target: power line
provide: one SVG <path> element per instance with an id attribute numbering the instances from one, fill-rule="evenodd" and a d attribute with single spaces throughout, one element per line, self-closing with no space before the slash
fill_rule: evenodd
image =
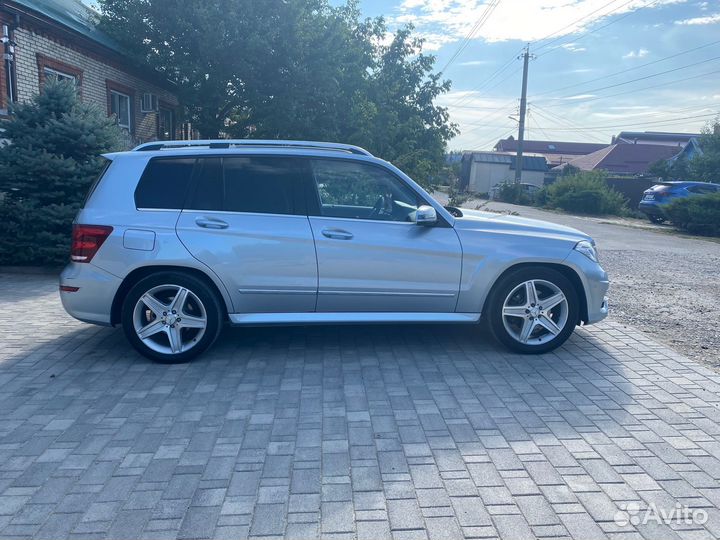
<path id="1" fill-rule="evenodd" d="M 682 117 L 678 118 L 672 118 L 664 120 L 652 121 L 639 121 L 639 123 L 634 125 L 642 124 L 643 126 L 652 125 L 658 125 L 680 123 L 695 119 L 712 117 L 717 115 L 716 113 L 706 113 L 706 114 Z M 600 130 L 623 128 L 627 128 L 629 123 L 627 121 L 626 123 L 613 125 L 602 125 L 567 128 L 547 128 L 556 131 L 577 131 Z"/>
<path id="2" fill-rule="evenodd" d="M 644 9 L 658 3 L 660 0 L 653 0 L 642 6 L 640 6 L 637 10 L 631 11 L 621 16 L 614 19 L 606 24 L 600 26 L 580 34 L 580 36 L 575 36 L 570 39 L 566 40 L 564 44 L 578 41 L 601 30 L 619 22 L 632 15 L 637 11 Z M 633 2 L 635 0 L 630 0 L 612 11 L 604 15 L 607 16 L 617 11 L 623 7 Z M 539 58 L 558 49 L 554 48 L 539 55 L 538 58 Z M 561 36 L 561 37 L 543 46 L 544 47 L 559 40 L 566 36 Z"/>
<path id="3" fill-rule="evenodd" d="M 612 0 L 586 15 L 545 36 L 534 42 L 537 43 L 543 41 L 562 32 L 567 29 L 574 27 L 578 23 L 590 17 L 600 11 L 608 7 L 618 0 Z M 567 36 L 564 34 L 556 39 L 542 45 L 537 46 L 535 49 L 536 52 Z M 628 0 L 627 2 L 613 10 L 603 15 L 603 16 L 607 16 L 636 0 Z"/>
<path id="4" fill-rule="evenodd" d="M 478 30 L 483 26 L 493 12 L 497 7 L 501 0 L 490 0 L 492 1 L 488 4 L 480 17 L 471 29 L 469 33 L 464 37 L 458 48 L 440 71 L 440 74 L 444 73 L 448 67 L 452 64 L 468 45 L 470 41 Z"/>
<path id="5" fill-rule="evenodd" d="M 581 127 L 577 124 L 565 118 L 556 116 L 555 114 L 542 108 L 538 106 L 534 106 L 533 109 L 534 113 L 539 115 L 540 117 L 552 122 L 556 122 L 562 125 Z M 588 137 L 595 140 L 596 142 L 605 143 L 605 141 L 602 137 L 594 135 L 589 131 L 585 134 Z M 546 115 L 541 111 L 545 111 Z"/>
<path id="6" fill-rule="evenodd" d="M 523 48 L 521 48 L 506 62 L 504 64 L 478 85 L 470 89 L 467 94 L 459 98 L 456 103 L 460 104 L 466 102 L 471 98 L 469 93 L 479 91 L 485 87 L 506 70 L 514 63 L 517 58 L 517 55 L 522 52 Z M 519 67 L 517 71 L 519 71 Z"/>
<path id="7" fill-rule="evenodd" d="M 489 139 L 478 145 L 478 147 L 483 147 L 494 142 L 498 140 L 503 139 L 514 133 L 516 128 L 512 127 L 509 131 L 499 136 L 496 136 Z"/>
<path id="8" fill-rule="evenodd" d="M 587 93 L 600 91 L 621 86 L 667 74 L 686 69 L 720 59 L 720 56 L 714 57 L 675 68 L 637 78 L 622 82 L 586 90 L 582 90 Z M 551 100 L 562 100 L 572 96 L 561 96 L 563 97 L 551 98 L 547 98 Z M 540 100 L 544 102 L 548 100 Z"/>
<path id="9" fill-rule="evenodd" d="M 515 101 L 517 100 L 513 99 L 506 104 L 504 108 L 502 108 L 500 112 L 491 113 L 483 116 L 472 123 L 467 125 L 473 129 L 461 133 L 464 135 L 466 135 L 486 126 L 487 128 L 487 121 L 499 117 L 506 113 L 511 114 L 516 113 L 517 104 L 516 106 Z"/>
<path id="10" fill-rule="evenodd" d="M 534 96 L 539 96 L 580 86 L 589 83 L 609 78 L 628 72 L 633 71 L 668 60 L 715 45 L 720 44 L 720 40 L 718 40 L 713 42 L 690 49 L 656 60 L 642 64 L 606 75 L 581 82 L 549 90 L 537 94 Z"/>
<path id="11" fill-rule="evenodd" d="M 706 72 L 695 76 L 658 83 L 652 86 L 637 88 L 626 91 L 604 96 L 590 96 L 586 98 L 582 98 L 573 99 L 572 102 L 575 103 L 581 102 L 583 103 L 615 97 L 645 90 L 651 90 L 661 86 L 665 86 L 682 82 L 693 80 L 715 74 L 720 73 L 720 70 L 713 70 L 715 71 Z M 551 101 L 556 101 L 564 98 L 554 98 L 550 100 L 540 100 L 540 102 Z"/>

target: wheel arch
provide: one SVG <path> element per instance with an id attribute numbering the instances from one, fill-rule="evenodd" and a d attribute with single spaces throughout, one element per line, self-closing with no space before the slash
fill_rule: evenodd
<path id="1" fill-rule="evenodd" d="M 120 323 L 123 300 L 132 287 L 142 279 L 156 273 L 167 271 L 181 272 L 192 276 L 205 282 L 217 296 L 223 309 L 223 319 L 228 321 L 228 314 L 231 310 L 227 299 L 213 279 L 204 272 L 196 268 L 182 266 L 168 265 L 151 265 L 149 266 L 142 266 L 133 270 L 123 280 L 114 296 L 111 309 L 111 324 L 116 325 Z"/>
<path id="2" fill-rule="evenodd" d="M 555 270 L 559 272 L 570 281 L 577 293 L 580 301 L 579 312 L 579 320 L 577 324 L 588 321 L 588 314 L 587 297 L 585 289 L 579 274 L 571 267 L 563 264 L 542 262 L 525 262 L 515 264 L 505 269 L 495 280 L 484 300 L 481 313 L 487 313 L 487 305 L 496 287 L 504 277 L 510 273 L 523 268 L 547 268 Z"/>

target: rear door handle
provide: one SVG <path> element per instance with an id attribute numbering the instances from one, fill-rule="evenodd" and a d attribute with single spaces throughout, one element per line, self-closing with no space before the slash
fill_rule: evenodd
<path id="1" fill-rule="evenodd" d="M 328 238 L 345 240 L 349 240 L 353 238 L 353 234 L 347 231 L 340 229 L 330 228 L 328 229 L 324 229 L 321 231 L 324 236 Z"/>
<path id="2" fill-rule="evenodd" d="M 206 217 L 199 217 L 195 219 L 196 225 L 203 228 L 214 229 L 225 229 L 229 227 L 228 223 L 222 220 L 216 218 Z"/>

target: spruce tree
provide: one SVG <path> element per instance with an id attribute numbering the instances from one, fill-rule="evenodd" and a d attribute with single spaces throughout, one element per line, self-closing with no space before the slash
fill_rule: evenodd
<path id="1" fill-rule="evenodd" d="M 0 147 L 0 265 L 59 265 L 68 260 L 72 220 L 80 207 L 90 185 L 102 169 L 104 160 L 100 154 L 120 148 L 121 132 L 114 122 L 97 106 L 80 102 L 74 84 L 67 81 L 48 81 L 42 92 L 27 103 L 18 105 L 13 110 L 12 119 L 4 123 L 2 137 L 8 141 Z"/>

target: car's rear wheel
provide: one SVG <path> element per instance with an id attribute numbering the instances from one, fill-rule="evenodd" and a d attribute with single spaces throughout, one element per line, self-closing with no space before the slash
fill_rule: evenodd
<path id="1" fill-rule="evenodd" d="M 551 268 L 539 267 L 523 267 L 504 275 L 491 291 L 486 307 L 485 317 L 492 335 L 501 343 L 513 351 L 522 353 L 537 354 L 550 351 L 562 345 L 572 333 L 579 319 L 579 296 L 573 284 L 560 272 Z"/>
<path id="2" fill-rule="evenodd" d="M 181 363 L 189 361 L 210 347 L 219 334 L 222 324 L 222 314 L 220 301 L 214 291 L 203 281 L 193 276 L 180 272 L 161 272 L 149 276 L 141 280 L 131 288 L 124 301 L 122 309 L 122 322 L 125 335 L 134 348 L 148 358 L 163 363 Z"/>
<path id="3" fill-rule="evenodd" d="M 649 214 L 648 217 L 651 222 L 656 224 L 660 224 L 663 223 L 664 219 L 662 216 L 655 215 Z"/>

